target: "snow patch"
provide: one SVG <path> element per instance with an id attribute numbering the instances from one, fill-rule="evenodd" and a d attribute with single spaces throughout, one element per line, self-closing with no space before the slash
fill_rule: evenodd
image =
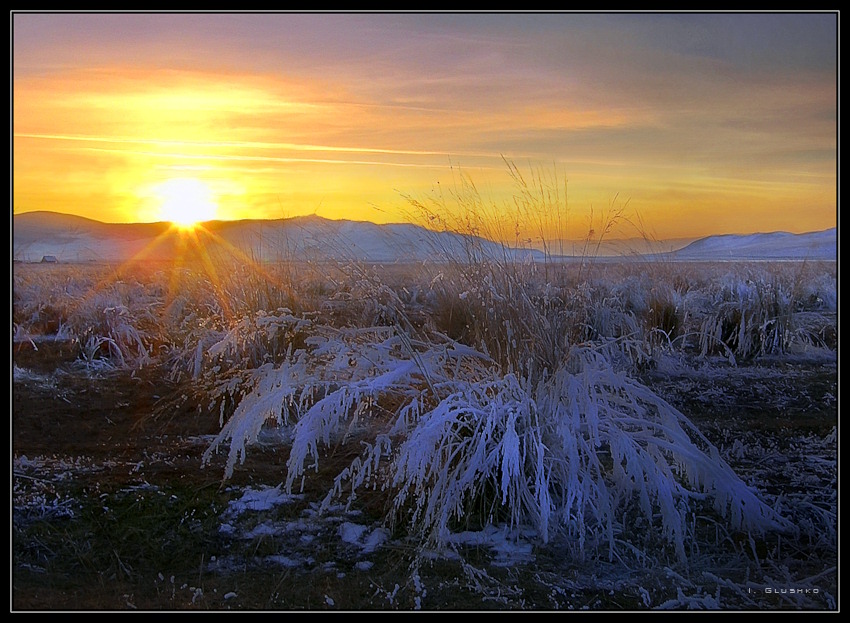
<path id="1" fill-rule="evenodd" d="M 246 511 L 259 511 L 268 510 L 277 505 L 290 503 L 300 496 L 284 493 L 281 489 L 281 485 L 274 487 L 262 487 L 259 489 L 246 488 L 239 499 L 230 501 L 228 509 L 228 514 L 233 515 L 238 515 Z"/>
<path id="2" fill-rule="evenodd" d="M 340 525 L 339 530 L 340 536 L 344 542 L 352 544 L 357 544 L 361 539 L 363 535 L 367 530 L 367 526 L 356 524 L 349 522 L 345 522 Z"/>
<path id="3" fill-rule="evenodd" d="M 374 553 L 389 537 L 389 533 L 380 527 L 370 531 L 367 526 L 344 521 L 340 526 L 338 532 L 342 540 L 347 543 L 358 546 L 363 554 Z"/>
<path id="4" fill-rule="evenodd" d="M 534 561 L 533 545 L 524 539 L 522 535 L 506 526 L 498 526 L 488 525 L 481 531 L 466 531 L 453 534 L 449 537 L 448 542 L 456 546 L 488 547 L 494 552 L 494 558 L 491 563 L 496 566 L 508 566 Z"/>

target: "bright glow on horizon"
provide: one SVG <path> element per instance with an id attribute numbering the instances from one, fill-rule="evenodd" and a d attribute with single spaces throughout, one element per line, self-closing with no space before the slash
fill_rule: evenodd
<path id="1" fill-rule="evenodd" d="M 174 178 L 161 183 L 154 188 L 154 194 L 161 203 L 160 208 L 160 218 L 185 229 L 191 229 L 201 222 L 212 220 L 216 217 L 217 205 L 212 196 L 211 189 L 202 181 L 192 178 Z"/>

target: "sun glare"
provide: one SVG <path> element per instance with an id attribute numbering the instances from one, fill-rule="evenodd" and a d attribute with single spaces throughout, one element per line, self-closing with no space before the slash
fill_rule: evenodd
<path id="1" fill-rule="evenodd" d="M 201 222 L 216 218 L 217 206 L 210 187 L 200 180 L 193 178 L 180 178 L 166 181 L 159 185 L 156 190 L 156 195 L 161 200 L 160 217 L 181 228 L 188 229 L 192 228 Z"/>

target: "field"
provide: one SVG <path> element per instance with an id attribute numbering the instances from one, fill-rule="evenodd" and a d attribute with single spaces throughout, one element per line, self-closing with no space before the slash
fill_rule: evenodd
<path id="1" fill-rule="evenodd" d="M 466 255 L 417 264 L 376 265 L 284 261 L 264 264 L 207 257 L 180 264 L 13 264 L 11 609 L 15 610 L 691 610 L 837 610 L 838 604 L 837 274 L 835 262 L 686 263 L 635 259 L 526 262 L 482 255 L 471 245 Z"/>

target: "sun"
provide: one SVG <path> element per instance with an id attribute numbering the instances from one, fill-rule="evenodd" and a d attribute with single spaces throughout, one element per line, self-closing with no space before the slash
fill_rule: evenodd
<path id="1" fill-rule="evenodd" d="M 173 178 L 158 185 L 155 190 L 155 194 L 161 202 L 160 211 L 160 217 L 183 229 L 191 229 L 201 222 L 211 220 L 216 217 L 217 205 L 210 187 L 204 182 L 195 178 Z"/>

